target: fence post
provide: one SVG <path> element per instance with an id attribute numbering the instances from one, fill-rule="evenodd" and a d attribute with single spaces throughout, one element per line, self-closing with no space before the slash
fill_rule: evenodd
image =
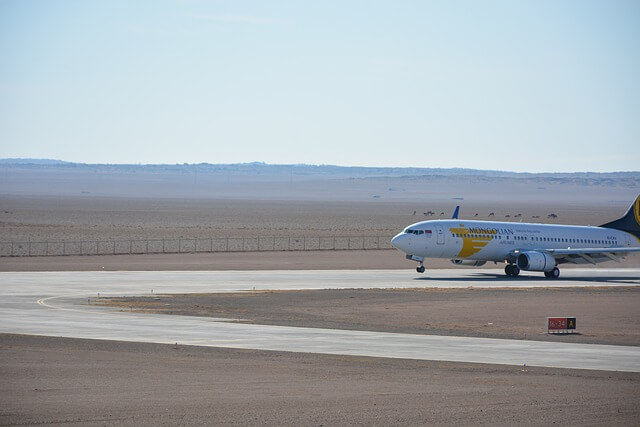
<path id="1" fill-rule="evenodd" d="M 132 252 L 132 240 L 129 240 L 129 254 L 133 253 Z"/>
<path id="2" fill-rule="evenodd" d="M 31 242 L 29 239 L 28 244 L 28 256 L 31 256 Z"/>
<path id="3" fill-rule="evenodd" d="M 149 241 L 147 238 L 146 242 L 145 253 L 148 254 L 149 252 Z"/>
<path id="4" fill-rule="evenodd" d="M 66 255 L 66 241 L 63 241 L 63 256 Z"/>

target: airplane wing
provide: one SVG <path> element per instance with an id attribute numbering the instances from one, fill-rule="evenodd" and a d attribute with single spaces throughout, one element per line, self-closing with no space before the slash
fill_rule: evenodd
<path id="1" fill-rule="evenodd" d="M 608 248 L 589 248 L 567 249 L 544 249 L 539 251 L 545 252 L 553 256 L 559 264 L 566 263 L 583 264 L 587 263 L 595 265 L 598 262 L 613 260 L 620 263 L 620 258 L 631 252 L 640 252 L 640 247 L 610 247 Z"/>

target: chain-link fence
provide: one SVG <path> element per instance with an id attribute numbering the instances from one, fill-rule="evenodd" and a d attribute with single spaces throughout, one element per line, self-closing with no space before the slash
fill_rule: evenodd
<path id="1" fill-rule="evenodd" d="M 388 249 L 392 248 L 390 242 L 391 236 L 331 236 L 329 237 L 243 237 L 209 238 L 160 239 L 138 240 L 95 240 L 6 242 L 0 242 L 0 257 L 53 256 L 86 255 L 180 253 L 235 252 L 262 251 L 294 251 L 317 250 L 365 250 Z"/>

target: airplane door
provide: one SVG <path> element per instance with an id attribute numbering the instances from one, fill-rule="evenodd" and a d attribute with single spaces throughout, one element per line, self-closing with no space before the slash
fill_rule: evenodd
<path id="1" fill-rule="evenodd" d="M 436 225 L 437 233 L 437 244 L 439 245 L 443 245 L 444 243 L 444 230 L 442 226 L 442 225 L 437 224 L 439 225 Z"/>

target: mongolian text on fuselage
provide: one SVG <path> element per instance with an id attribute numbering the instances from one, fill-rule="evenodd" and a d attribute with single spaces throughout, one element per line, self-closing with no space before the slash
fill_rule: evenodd
<path id="1" fill-rule="evenodd" d="M 515 230 L 503 228 L 479 228 L 473 227 L 475 228 L 469 228 L 469 233 L 477 234 L 506 235 L 513 235 Z"/>

